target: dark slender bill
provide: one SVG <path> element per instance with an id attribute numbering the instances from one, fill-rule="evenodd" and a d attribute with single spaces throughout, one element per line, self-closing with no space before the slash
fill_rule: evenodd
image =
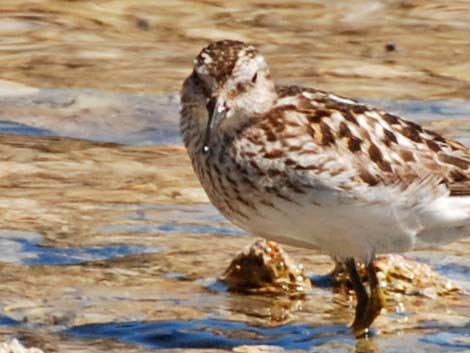
<path id="1" fill-rule="evenodd" d="M 208 113 L 208 119 L 202 152 L 206 155 L 210 150 L 210 141 L 212 132 L 216 126 L 218 126 L 223 119 L 225 118 L 227 110 L 224 99 L 219 96 L 214 96 L 207 102 L 206 106 Z"/>

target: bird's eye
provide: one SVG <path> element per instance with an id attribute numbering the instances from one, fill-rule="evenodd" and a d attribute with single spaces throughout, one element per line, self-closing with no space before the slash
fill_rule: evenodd
<path id="1" fill-rule="evenodd" d="M 251 81 L 253 83 L 255 83 L 257 79 L 257 73 L 255 73 L 252 78 Z"/>

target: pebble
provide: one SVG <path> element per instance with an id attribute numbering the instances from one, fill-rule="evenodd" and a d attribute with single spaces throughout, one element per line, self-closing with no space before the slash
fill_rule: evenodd
<path id="1" fill-rule="evenodd" d="M 32 347 L 34 348 L 27 348 L 24 346 L 15 338 L 10 341 L 5 342 L 0 345 L 0 353 L 44 353 L 44 351 L 38 348 Z"/>

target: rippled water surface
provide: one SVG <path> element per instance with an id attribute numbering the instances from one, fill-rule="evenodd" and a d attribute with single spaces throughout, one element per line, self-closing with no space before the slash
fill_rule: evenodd
<path id="1" fill-rule="evenodd" d="M 470 43 L 467 1 L 299 1 L 232 1 L 229 6 L 219 1 L 164 1 L 136 0 L 70 1 L 20 1 L 0 2 L 0 234 L 0 337 L 18 337 L 27 345 L 40 347 L 46 352 L 149 352 L 158 349 L 175 352 L 263 352 L 259 345 L 274 345 L 265 352 L 277 349 L 332 353 L 459 352 L 470 352 L 470 241 L 466 240 L 438 249 L 407 254 L 428 264 L 464 289 L 461 294 L 449 296 L 399 296 L 376 321 L 372 339 L 356 340 L 347 328 L 353 314 L 351 300 L 322 282 L 303 299 L 229 293 L 218 279 L 234 255 L 255 239 L 226 222 L 210 204 L 196 180 L 180 142 L 178 130 L 178 93 L 182 80 L 189 74 L 193 56 L 211 39 L 229 38 L 250 41 L 261 47 L 278 82 L 311 85 L 349 96 L 394 111 L 470 145 Z M 286 247 L 286 251 L 317 280 L 333 268 L 330 258 L 315 252 Z"/>

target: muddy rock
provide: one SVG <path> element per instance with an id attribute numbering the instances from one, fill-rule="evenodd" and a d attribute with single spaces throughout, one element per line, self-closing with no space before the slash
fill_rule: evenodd
<path id="1" fill-rule="evenodd" d="M 302 265 L 298 265 L 294 263 L 283 249 L 275 242 L 259 239 L 241 252 L 233 259 L 221 279 L 229 285 L 230 290 L 235 291 L 251 293 L 285 294 L 294 296 L 303 295 L 311 289 L 311 282 L 304 272 Z"/>

